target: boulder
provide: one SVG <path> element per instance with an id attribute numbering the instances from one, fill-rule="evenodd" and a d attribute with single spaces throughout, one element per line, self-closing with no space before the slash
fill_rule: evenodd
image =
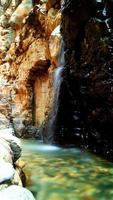
<path id="1" fill-rule="evenodd" d="M 29 190 L 24 188 L 20 186 L 13 185 L 11 186 L 7 187 L 9 188 L 4 189 L 1 191 L 0 192 L 0 199 L 7 200 L 35 200 L 35 199 L 32 194 Z"/>
<path id="2" fill-rule="evenodd" d="M 13 153 L 10 146 L 8 142 L 2 138 L 0 138 L 0 161 L 3 161 L 4 159 L 4 161 L 12 164 L 13 154 Z"/>
<path id="3" fill-rule="evenodd" d="M 12 165 L 12 164 L 2 161 L 0 161 L 0 183 L 2 183 L 8 180 L 11 180 L 13 178 L 15 171 Z"/>
<path id="4" fill-rule="evenodd" d="M 19 139 L 12 135 L 13 134 L 13 130 L 11 129 L 2 129 L 4 130 L 0 130 L 0 138 L 5 141 L 7 142 L 5 143 L 8 143 L 13 153 L 13 161 L 15 162 L 21 155 L 21 143 Z"/>

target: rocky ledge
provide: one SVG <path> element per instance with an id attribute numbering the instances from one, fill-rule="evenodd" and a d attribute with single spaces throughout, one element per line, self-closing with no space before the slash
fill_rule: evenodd
<path id="1" fill-rule="evenodd" d="M 9 200 L 15 200 L 13 199 L 20 200 L 34 200 L 34 198 L 31 192 L 23 187 L 24 185 L 25 187 L 25 176 L 22 170 L 24 164 L 20 163 L 22 162 L 18 160 L 21 156 L 21 151 L 22 151 L 21 147 L 21 143 L 20 140 L 13 135 L 13 131 L 10 127 L 9 129 L 6 129 L 0 130 L 0 199 Z"/>

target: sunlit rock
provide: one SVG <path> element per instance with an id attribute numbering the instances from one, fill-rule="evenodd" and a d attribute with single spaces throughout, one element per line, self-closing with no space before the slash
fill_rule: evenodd
<path id="1" fill-rule="evenodd" d="M 50 108 L 51 110 L 52 94 L 52 76 L 54 68 L 58 65 L 58 50 L 60 43 L 60 34 L 53 32 L 56 27 L 59 26 L 61 18 L 60 1 L 56 1 L 52 2 L 44 0 L 33 2 L 33 6 L 31 0 L 17 0 L 15 1 L 11 1 L 10 4 L 7 4 L 7 8 L 3 13 L 1 7 L 0 26 L 0 62 L 1 66 L 0 71 L 0 109 L 1 113 L 0 128 L 8 128 L 12 127 L 15 131 L 14 135 L 15 134 L 19 136 L 25 135 L 27 130 L 30 130 L 30 135 L 35 136 L 38 134 L 36 130 L 40 130 L 43 126 L 44 121 L 47 119 Z M 54 46 L 54 52 L 51 51 Z M 34 130 L 29 126 L 33 127 L 34 125 Z M 50 44 L 51 47 L 49 49 L 49 42 Z M 53 35 L 56 33 L 56 37 Z M 31 133 L 32 129 L 33 133 Z"/>
<path id="2" fill-rule="evenodd" d="M 13 167 L 12 164 L 2 161 L 0 161 L 0 183 L 5 182 L 3 181 L 11 180 L 13 177 L 15 172 Z"/>
<path id="3" fill-rule="evenodd" d="M 12 164 L 13 160 L 13 153 L 9 144 L 7 141 L 0 137 L 0 161 L 4 161 Z"/>
<path id="4" fill-rule="evenodd" d="M 61 18 L 61 13 L 59 9 L 56 9 L 53 8 L 49 9 L 46 19 L 46 32 L 48 36 L 50 36 L 53 30 L 60 24 Z"/>
<path id="5" fill-rule="evenodd" d="M 11 186 L 7 187 L 9 188 L 4 189 L 1 191 L 0 192 L 0 199 L 9 200 L 16 200 L 14 199 L 19 200 L 35 200 L 31 192 L 27 189 L 23 188 L 20 186 L 13 185 Z"/>
<path id="6" fill-rule="evenodd" d="M 9 21 L 9 22 L 11 26 L 12 27 L 16 30 L 20 28 L 22 24 L 24 19 L 26 18 L 24 17 L 27 17 L 32 8 L 32 0 L 23 0 L 21 4 L 20 4 L 12 15 Z"/>
<path id="7" fill-rule="evenodd" d="M 18 170 L 15 170 L 13 178 L 11 181 L 12 186 L 13 185 L 17 185 L 22 186 L 22 182 L 20 176 L 20 172 L 19 174 Z"/>
<path id="8" fill-rule="evenodd" d="M 49 47 L 51 59 L 52 64 L 56 66 L 57 67 L 59 63 L 59 55 L 61 44 L 61 38 L 60 29 L 60 25 L 56 27 L 51 34 L 49 42 Z"/>
<path id="9" fill-rule="evenodd" d="M 2 26 L 3 28 L 7 28 L 6 27 L 8 23 L 6 16 L 2 15 L 0 17 L 0 26 Z"/>
<path id="10" fill-rule="evenodd" d="M 0 130 L 0 138 L 6 141 L 9 145 L 12 151 L 13 156 L 12 154 L 12 160 L 15 162 L 21 155 L 21 145 L 20 140 L 11 134 L 11 132 L 14 133 L 12 129 L 3 129 L 5 130 Z"/>
<path id="11" fill-rule="evenodd" d="M 9 126 L 9 121 L 4 114 L 0 113 L 0 128 L 3 129 Z M 0 105 L 0 107 L 1 107 L 1 106 Z"/>
<path id="12" fill-rule="evenodd" d="M 0 32 L 1 37 L 0 38 L 0 43 L 1 43 L 0 47 L 0 51 L 3 51 L 1 52 L 8 50 L 11 44 L 11 43 L 14 39 L 14 35 L 15 35 L 12 29 L 10 28 L 6 29 L 1 29 Z"/>

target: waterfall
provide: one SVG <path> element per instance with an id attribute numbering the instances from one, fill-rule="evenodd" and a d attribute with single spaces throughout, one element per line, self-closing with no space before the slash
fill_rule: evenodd
<path id="1" fill-rule="evenodd" d="M 54 72 L 53 83 L 54 94 L 53 101 L 53 108 L 52 113 L 53 125 L 54 127 L 54 123 L 56 119 L 59 105 L 59 99 L 60 91 L 62 80 L 62 76 L 64 64 L 64 43 L 62 39 L 61 42 L 61 49 L 59 55 L 59 64 L 57 68 L 57 70 L 56 68 Z"/>
<path id="2" fill-rule="evenodd" d="M 59 67 L 58 65 L 57 69 L 55 69 L 53 81 L 54 96 L 53 101 L 54 101 L 53 106 L 53 114 L 54 116 L 52 117 L 55 117 L 57 113 L 59 102 L 59 98 L 60 88 L 62 80 L 62 75 L 64 63 L 64 44 L 62 39 L 61 44 L 61 48 L 59 56 Z"/>
<path id="3" fill-rule="evenodd" d="M 53 110 L 54 118 L 56 114 L 58 109 L 59 99 L 60 87 L 62 80 L 62 76 L 61 78 L 63 70 L 63 66 L 61 66 L 57 68 L 54 73 L 54 83 L 53 87 L 54 91 L 54 97 Z"/>
<path id="4" fill-rule="evenodd" d="M 59 55 L 59 60 L 58 64 L 59 62 L 57 69 L 55 69 L 53 76 L 53 102 L 52 111 L 51 111 L 47 126 L 47 130 L 46 130 L 48 135 L 46 139 L 47 139 L 46 142 L 51 142 L 53 141 L 53 137 L 55 129 L 55 123 L 57 119 L 57 115 L 59 106 L 59 98 L 61 85 L 62 81 L 62 77 L 64 62 L 64 43 L 62 39 L 61 41 L 61 47 Z"/>

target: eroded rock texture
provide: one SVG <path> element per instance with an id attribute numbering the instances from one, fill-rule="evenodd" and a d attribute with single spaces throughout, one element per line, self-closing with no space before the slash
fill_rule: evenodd
<path id="1" fill-rule="evenodd" d="M 61 34 L 53 30 L 60 24 L 61 17 L 60 6 L 60 0 L 55 1 L 37 0 L 13 0 L 7 1 L 1 2 L 0 13 L 0 81 L 0 128 L 6 128 L 11 127 L 15 130 L 15 134 L 20 137 L 21 136 L 26 135 L 31 137 L 38 136 L 38 132 L 37 128 L 41 127 L 48 115 L 48 113 L 51 107 L 52 99 L 52 80 L 54 68 L 58 67 L 58 56 L 60 49 Z"/>
<path id="2" fill-rule="evenodd" d="M 113 10 L 112 12 L 113 5 L 112 1 L 83 1 L 65 0 L 62 9 L 62 29 L 61 29 L 64 40 L 65 46 L 65 66 L 64 77 L 61 88 L 60 97 L 60 103 L 59 110 L 56 122 L 56 133 L 54 138 L 55 142 L 60 142 L 60 144 L 75 144 L 84 148 L 89 149 L 93 152 L 102 155 L 108 159 L 113 160 Z"/>

